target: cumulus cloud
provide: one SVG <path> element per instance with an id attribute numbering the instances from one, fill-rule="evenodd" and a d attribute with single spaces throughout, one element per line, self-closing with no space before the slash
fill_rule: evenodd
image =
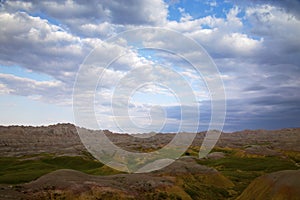
<path id="1" fill-rule="evenodd" d="M 202 57 L 190 46 L 180 41 L 174 41 L 170 35 L 162 35 L 158 36 L 156 32 L 134 35 L 130 43 L 125 39 L 109 45 L 104 40 L 123 31 L 139 27 L 156 26 L 172 29 L 192 38 L 203 46 L 216 62 L 224 82 L 228 101 L 228 129 L 237 129 L 233 127 L 248 127 L 255 128 L 255 124 L 263 124 L 256 119 L 266 118 L 265 122 L 270 128 L 273 119 L 279 124 L 280 118 L 279 113 L 285 113 L 286 117 L 295 118 L 299 115 L 297 101 L 299 102 L 299 67 L 300 45 L 298 37 L 300 34 L 299 1 L 295 0 L 279 1 L 226 1 L 233 3 L 231 8 L 223 11 L 223 15 L 209 14 L 200 18 L 189 13 L 186 8 L 178 8 L 181 15 L 178 21 L 168 19 L 168 6 L 177 6 L 180 2 L 174 1 L 165 2 L 161 0 L 145 1 L 128 1 L 110 0 L 98 1 L 94 0 L 87 3 L 81 0 L 70 0 L 62 2 L 54 0 L 38 1 L 34 0 L 14 1 L 0 1 L 0 65 L 13 67 L 18 66 L 34 72 L 49 75 L 53 80 L 39 81 L 12 74 L 1 72 L 0 77 L 0 88 L 1 94 L 7 94 L 25 96 L 36 100 L 59 104 L 59 102 L 70 103 L 73 84 L 78 70 L 84 59 L 96 45 L 106 46 L 100 51 L 95 50 L 95 59 L 90 59 L 90 67 L 81 81 L 85 83 L 84 87 L 95 83 L 106 62 L 121 54 L 123 54 L 105 70 L 101 81 L 102 90 L 96 91 L 99 99 L 95 101 L 101 110 L 100 114 L 103 120 L 107 120 L 107 127 L 111 129 L 113 120 L 110 116 L 108 108 L 114 87 L 130 71 L 139 68 L 144 70 L 135 76 L 137 80 L 128 80 L 126 84 L 134 86 L 141 81 L 153 80 L 157 77 L 165 77 L 161 84 L 173 80 L 174 86 L 181 88 L 176 83 L 176 77 L 167 71 L 156 69 L 157 74 L 153 73 L 150 69 L 160 64 L 172 68 L 176 62 L 177 71 L 189 85 L 193 88 L 204 111 L 203 120 L 208 123 L 210 111 L 209 95 L 204 83 L 198 80 L 199 76 L 190 67 L 188 63 L 177 57 L 166 52 L 140 52 L 132 50 L 130 46 L 136 41 L 144 40 L 143 46 L 152 47 L 158 47 L 162 49 L 176 49 L 184 58 L 195 61 L 199 64 L 205 65 L 205 61 L 201 61 Z M 163 105 L 169 120 L 168 128 L 175 126 L 178 121 L 178 105 Z M 151 105 L 145 105 L 140 102 L 136 102 L 134 113 L 142 117 L 144 110 L 148 112 Z M 166 94 L 166 91 L 148 85 L 143 91 L 153 93 Z M 213 1 L 206 1 L 213 9 L 219 6 L 219 2 Z M 297 121 L 291 120 L 288 126 L 297 126 Z M 141 117 L 142 122 L 147 122 L 146 118 Z"/>
<path id="2" fill-rule="evenodd" d="M 252 33 L 259 36 L 264 38 L 264 49 L 259 53 L 263 56 L 260 57 L 261 62 L 268 62 L 272 64 L 285 63 L 292 63 L 297 65 L 298 61 L 297 57 L 299 57 L 300 43 L 296 36 L 300 34 L 300 20 L 296 16 L 286 12 L 282 9 L 273 5 L 264 4 L 266 5 L 257 6 L 246 9 L 246 14 L 249 21 L 253 24 Z"/>
<path id="3" fill-rule="evenodd" d="M 85 1 L 77 0 L 70 0 L 62 2 L 56 0 L 36 1 L 29 1 L 25 2 L 16 0 L 18 1 L 4 1 L 3 5 L 8 11 L 25 10 L 30 13 L 43 12 L 49 17 L 54 19 L 68 29 L 74 34 L 78 34 L 86 36 L 95 36 L 97 37 L 110 35 L 112 30 L 116 27 L 127 25 L 155 25 L 155 26 L 164 24 L 167 18 L 168 11 L 167 10 L 167 4 L 161 0 L 146 1 L 146 0 L 135 1 L 131 0 L 129 1 L 121 0 L 106 0 L 102 1 L 96 0 L 89 1 L 88 5 Z"/>
<path id="4" fill-rule="evenodd" d="M 21 66 L 34 71 L 44 73 L 54 77 L 54 78 L 65 81 L 64 73 L 67 72 L 74 73 L 87 51 L 81 44 L 80 38 L 72 35 L 62 29 L 58 26 L 50 24 L 47 20 L 42 19 L 39 17 L 33 17 L 24 12 L 10 13 L 0 12 L 0 26 L 5 28 L 1 30 L 0 41 L 1 45 L 0 49 L 1 53 L 0 58 L 0 64 L 8 66 L 12 65 Z"/>
<path id="5" fill-rule="evenodd" d="M 214 16 L 208 16 L 194 20 L 192 19 L 178 22 L 172 21 L 168 23 L 168 27 L 177 30 L 194 39 L 204 46 L 207 51 L 214 57 L 244 57 L 253 56 L 257 50 L 261 48 L 263 40 L 262 38 L 255 39 L 251 37 L 252 36 L 241 32 L 243 28 L 243 24 L 242 19 L 236 16 L 240 13 L 240 9 L 237 7 L 233 7 L 227 14 L 225 19 L 223 18 L 218 18 Z"/>
<path id="6" fill-rule="evenodd" d="M 239 5 L 240 6 L 247 7 L 252 6 L 262 5 L 266 4 L 273 5 L 279 8 L 284 11 L 284 12 L 289 13 L 298 18 L 300 17 L 299 8 L 300 10 L 300 2 L 297 0 L 288 0 L 282 1 L 272 0 L 274 1 L 266 0 L 258 0 L 260 1 L 254 0 L 234 0 L 231 2 L 233 2 Z"/>
<path id="7" fill-rule="evenodd" d="M 71 97 L 65 95 L 70 93 L 71 89 L 59 81 L 37 81 L 8 74 L 0 74 L 0 86 L 4 89 L 2 93 L 6 94 L 22 96 L 29 97 L 39 101 L 44 101 L 62 105 L 66 104 L 70 105 L 70 101 L 66 101 L 66 99 Z"/>

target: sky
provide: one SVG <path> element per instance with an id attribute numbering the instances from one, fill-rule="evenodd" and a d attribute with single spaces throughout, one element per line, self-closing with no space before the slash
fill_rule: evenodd
<path id="1" fill-rule="evenodd" d="M 137 0 L 92 0 L 87 3 L 81 0 L 70 0 L 62 2 L 57 0 L 29 1 L 0 0 L 0 125 L 45 125 L 59 123 L 69 123 L 90 126 L 81 120 L 91 121 L 89 117 L 85 118 L 84 107 L 75 107 L 92 98 L 91 105 L 99 128 L 120 132 L 169 132 L 203 130 L 207 129 L 212 118 L 213 101 L 219 102 L 225 100 L 226 105 L 225 120 L 221 127 L 228 132 L 246 129 L 275 129 L 293 127 L 300 127 L 300 1 L 296 0 L 274 1 L 270 0 L 202 0 Z M 197 66 L 216 66 L 215 74 L 207 75 L 204 67 L 200 73 L 189 61 L 195 62 Z M 188 38 L 202 46 L 202 51 L 193 48 L 184 42 Z M 220 77 L 222 81 L 222 87 L 209 88 L 209 82 L 217 81 Z M 141 30 L 154 27 L 165 31 L 142 32 Z M 76 98 L 77 88 L 85 97 Z M 76 112 L 84 112 L 81 119 L 76 118 Z M 114 61 L 108 66 L 103 67 L 104 61 Z M 122 34 L 134 30 L 140 30 L 131 35 Z M 85 90 L 87 85 L 94 86 L 93 91 Z M 211 58 L 207 65 L 203 62 L 207 57 Z M 223 90 L 225 99 L 218 99 Z M 177 53 L 171 53 L 169 49 L 176 49 Z M 155 47 L 154 49 L 138 48 L 143 47 Z M 181 39 L 174 38 L 178 34 Z M 100 78 L 99 70 L 103 72 Z"/>

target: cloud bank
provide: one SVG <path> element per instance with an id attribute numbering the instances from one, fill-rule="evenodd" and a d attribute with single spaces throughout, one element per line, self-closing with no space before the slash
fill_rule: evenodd
<path id="1" fill-rule="evenodd" d="M 103 44 L 106 39 L 123 31 L 144 27 L 161 27 L 177 31 L 201 44 L 212 57 L 219 69 L 225 87 L 227 99 L 227 115 L 224 130 L 230 131 L 244 129 L 299 127 L 300 105 L 300 78 L 300 41 L 298 37 L 300 33 L 299 2 L 295 0 L 281 1 L 224 1 L 190 2 L 191 7 L 180 1 L 164 1 L 160 0 L 146 1 L 95 1 L 68 0 L 63 3 L 55 0 L 37 1 L 5 1 L 0 2 L 0 93 L 3 97 L 3 108 L 6 104 L 3 96 L 28 98 L 32 101 L 70 108 L 72 104 L 72 93 L 76 74 L 85 58 L 97 45 Z M 119 131 L 114 125 L 114 121 L 110 110 L 110 101 L 115 84 L 131 70 L 142 66 L 146 71 L 148 66 L 159 64 L 173 68 L 184 77 L 194 90 L 199 104 L 201 130 L 206 128 L 211 114 L 210 94 L 200 76 L 184 61 L 165 52 L 131 51 L 122 47 L 126 41 L 119 41 L 119 45 L 107 46 L 107 51 L 98 53 L 105 59 L 114 56 L 114 52 L 124 52 L 125 56 L 120 58 L 105 71 L 102 87 L 97 90 L 95 103 L 98 107 L 98 119 L 104 128 Z M 132 98 L 132 113 L 139 117 L 134 120 L 147 124 L 151 106 L 159 103 L 165 111 L 168 122 L 162 131 L 175 131 L 180 121 L 180 111 L 175 98 L 162 87 L 148 85 Z M 148 44 L 165 49 L 175 46 L 185 53 L 186 58 L 195 59 L 193 50 L 176 40 L 171 43 L 159 43 L 155 40 L 151 41 L 151 35 L 136 35 L 140 38 L 147 38 Z M 1 116 L 7 123 L 15 123 L 12 116 Z M 166 79 L 172 80 L 172 74 L 165 74 Z M 198 6 L 205 10 L 197 15 Z M 92 68 L 88 72 L 92 76 L 96 69 Z M 148 103 L 145 94 L 152 95 Z M 143 79 L 151 79 L 151 72 L 148 77 L 139 77 Z M 33 120 L 32 124 L 36 125 L 41 123 Z M 72 117 L 64 120 L 72 122 Z M 16 123 L 23 124 L 21 120 Z"/>

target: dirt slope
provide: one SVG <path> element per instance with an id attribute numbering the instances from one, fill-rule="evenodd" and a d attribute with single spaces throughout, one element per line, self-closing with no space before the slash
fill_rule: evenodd
<path id="1" fill-rule="evenodd" d="M 268 174 L 260 177 L 254 180 L 238 198 L 237 200 L 275 200 L 300 200 L 300 170 L 284 170 L 286 171 L 281 171 Z"/>
<path id="2" fill-rule="evenodd" d="M 208 188 L 218 188 L 222 189 L 232 187 L 233 183 L 216 170 L 208 167 L 199 165 L 194 158 L 183 158 L 176 161 L 166 168 L 155 172 L 144 174 L 121 174 L 105 176 L 98 176 L 90 175 L 77 171 L 64 169 L 55 171 L 45 175 L 32 182 L 11 187 L 3 186 L 0 191 L 0 199 L 89 199 L 175 199 L 193 199 L 188 192 L 194 184 L 204 191 Z M 211 193 L 206 195 L 213 199 L 215 194 Z M 201 193 L 203 197 L 197 199 L 208 199 Z"/>

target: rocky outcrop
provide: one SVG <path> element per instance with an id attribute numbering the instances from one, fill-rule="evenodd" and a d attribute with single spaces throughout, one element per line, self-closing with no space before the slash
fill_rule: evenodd
<path id="1" fill-rule="evenodd" d="M 217 146 L 223 147 L 240 148 L 249 145 L 261 145 L 265 146 L 267 145 L 269 149 L 277 149 L 295 151 L 300 151 L 300 145 L 296 145 L 300 143 L 300 128 L 285 128 L 287 129 L 273 130 L 246 130 L 237 132 L 229 133 L 223 133 L 218 141 Z"/>
<path id="2" fill-rule="evenodd" d="M 36 127 L 26 126 L 0 126 L 0 156 L 19 156 L 46 153 L 61 155 L 79 155 L 86 150 L 80 139 L 75 126 L 71 124 L 58 124 L 56 125 Z M 300 128 L 295 128 L 291 129 L 285 129 L 273 131 L 259 130 L 254 131 L 247 130 L 239 132 L 229 133 L 222 133 L 220 138 L 215 146 L 221 147 L 240 148 L 245 149 L 246 153 L 256 154 L 277 155 L 277 150 L 283 150 L 300 151 Z M 157 134 L 148 138 L 134 137 L 129 134 L 118 134 L 105 130 L 104 132 L 112 142 L 126 150 L 136 152 L 147 152 L 156 150 L 163 147 L 171 141 L 175 135 L 174 133 L 164 134 Z M 202 132 L 197 134 L 191 146 L 201 146 L 204 137 L 206 133 Z"/>
<path id="3" fill-rule="evenodd" d="M 246 148 L 245 149 L 245 153 L 248 154 L 256 155 L 269 156 L 280 156 L 280 153 L 279 152 L 269 148 L 268 146 L 258 145 L 252 145 Z"/>
<path id="4" fill-rule="evenodd" d="M 44 126 L 39 127 L 23 126 L 7 126 L 9 127 L 1 126 L 0 129 L 0 156 L 19 156 L 46 153 L 62 155 L 77 155 L 82 153 L 85 149 L 81 142 L 76 130 L 75 126 L 71 124 L 57 124 L 59 125 Z"/>
<path id="5" fill-rule="evenodd" d="M 209 153 L 206 157 L 207 159 L 211 159 L 215 160 L 220 159 L 225 157 L 225 153 L 221 152 L 211 152 L 213 153 Z"/>

